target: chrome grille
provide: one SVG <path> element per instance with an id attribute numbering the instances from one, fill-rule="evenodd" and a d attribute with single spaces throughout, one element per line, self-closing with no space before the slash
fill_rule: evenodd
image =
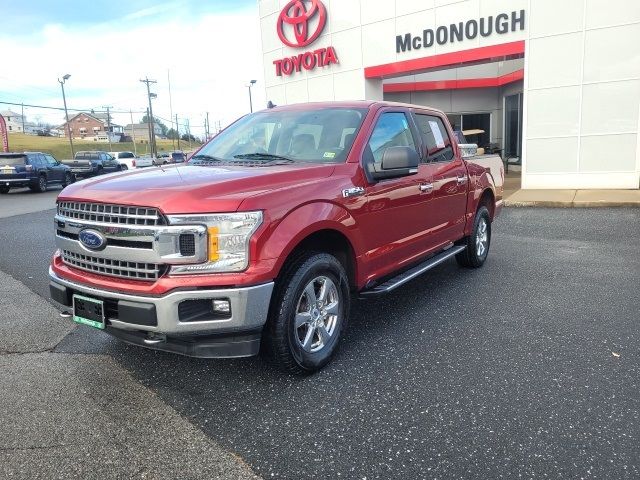
<path id="1" fill-rule="evenodd" d="M 62 201 L 57 204 L 58 214 L 68 218 L 93 222 L 127 225 L 154 226 L 165 224 L 164 219 L 157 209 L 153 208 L 82 202 Z"/>
<path id="2" fill-rule="evenodd" d="M 83 254 L 76 253 L 68 250 L 62 250 L 62 258 L 65 263 L 76 268 L 105 275 L 140 280 L 156 280 L 163 274 L 163 266 L 156 264 L 125 261 L 101 258 Z"/>

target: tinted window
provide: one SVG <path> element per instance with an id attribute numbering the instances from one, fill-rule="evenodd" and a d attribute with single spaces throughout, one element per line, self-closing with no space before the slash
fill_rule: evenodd
<path id="1" fill-rule="evenodd" d="M 55 158 L 50 155 L 46 155 L 44 156 L 46 161 L 49 166 L 55 166 L 59 163 L 55 160 Z"/>
<path id="2" fill-rule="evenodd" d="M 406 115 L 402 113 L 391 112 L 382 114 L 379 118 L 370 139 L 365 154 L 373 156 L 373 162 L 380 163 L 385 150 L 390 147 L 397 146 L 407 146 L 416 149 L 415 143 L 409 125 Z"/>
<path id="3" fill-rule="evenodd" d="M 426 153 L 424 161 L 435 162 L 451 161 L 454 157 L 453 147 L 442 119 L 436 116 L 418 114 L 415 115 L 416 123 L 424 142 L 426 146 Z"/>
<path id="4" fill-rule="evenodd" d="M 134 154 L 130 152 L 121 152 L 118 154 L 118 158 L 134 158 Z"/>

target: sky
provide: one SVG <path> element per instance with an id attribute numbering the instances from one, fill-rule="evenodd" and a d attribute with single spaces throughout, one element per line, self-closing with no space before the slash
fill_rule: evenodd
<path id="1" fill-rule="evenodd" d="M 147 105 L 146 86 L 138 80 L 146 78 L 158 80 L 151 90 L 158 96 L 153 105 L 154 114 L 167 123 L 170 117 L 169 78 L 171 83 L 172 109 L 184 126 L 187 118 L 195 135 L 202 135 L 205 115 L 208 111 L 211 127 L 219 120 L 223 126 L 249 112 L 248 82 L 253 79 L 258 81 L 252 90 L 254 110 L 265 108 L 265 102 L 257 0 L 182 0 L 166 2 L 149 0 L 107 1 L 0 0 L 0 101 L 62 107 L 61 89 L 57 80 L 65 74 L 72 75 L 65 84 L 68 108 L 103 110 L 107 104 L 115 111 L 144 111 Z M 64 112 L 25 108 L 27 120 L 58 124 L 64 120 Z M 114 113 L 113 118 L 117 124 L 131 123 L 130 114 Z M 20 108 L 0 104 L 0 110 L 10 109 L 19 112 Z M 141 119 L 142 113 L 134 113 L 134 123 Z"/>

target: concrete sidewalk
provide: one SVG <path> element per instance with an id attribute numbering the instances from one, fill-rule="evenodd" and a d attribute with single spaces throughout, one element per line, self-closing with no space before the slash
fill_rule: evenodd
<path id="1" fill-rule="evenodd" d="M 533 206 L 540 207 L 640 207 L 640 190 L 535 190 L 517 190 L 514 192 L 505 191 L 505 206 L 520 207 L 529 207 Z"/>
<path id="2" fill-rule="evenodd" d="M 0 271 L 0 367 L 0 478 L 15 479 L 117 478 L 258 479 L 240 458 L 226 451 L 160 400 L 155 394 L 137 382 L 109 356 L 53 353 L 53 348 L 73 327 L 72 322 L 60 318 L 55 308 L 13 278 Z"/>

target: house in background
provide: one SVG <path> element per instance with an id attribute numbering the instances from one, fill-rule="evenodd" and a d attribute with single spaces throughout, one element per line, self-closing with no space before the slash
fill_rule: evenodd
<path id="1" fill-rule="evenodd" d="M 82 112 L 70 118 L 68 122 L 63 123 L 58 129 L 63 131 L 65 137 L 71 136 L 75 139 L 84 139 L 105 142 L 120 142 L 123 133 L 115 131 L 117 126 L 121 131 L 121 127 L 112 124 L 110 132 L 105 113 L 103 118 L 98 117 L 99 114 L 93 114 Z"/>
<path id="2" fill-rule="evenodd" d="M 149 123 L 140 123 L 136 124 L 129 124 L 124 127 L 124 133 L 126 136 L 131 138 L 131 140 L 137 143 L 149 143 Z M 158 124 L 154 122 L 154 131 L 156 138 L 160 138 L 162 135 L 162 129 Z"/>
<path id="3" fill-rule="evenodd" d="M 26 115 L 23 119 L 23 115 L 9 110 L 4 111 L 0 111 L 0 115 L 2 115 L 6 121 L 7 127 L 8 132 L 13 133 L 24 133 L 36 135 L 38 132 L 38 126 L 35 124 L 26 120 Z"/>

